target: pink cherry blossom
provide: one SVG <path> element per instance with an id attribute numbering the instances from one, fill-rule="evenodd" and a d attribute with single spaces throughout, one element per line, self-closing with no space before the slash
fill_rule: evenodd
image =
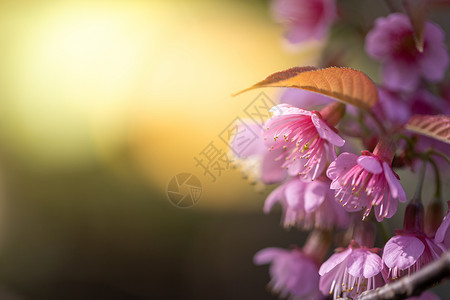
<path id="1" fill-rule="evenodd" d="M 286 30 L 285 38 L 292 43 L 300 43 L 312 39 L 319 40 L 324 38 L 333 22 L 336 20 L 337 16 L 335 0 L 274 0 L 272 7 L 274 18 L 284 26 Z"/>
<path id="2" fill-rule="evenodd" d="M 318 267 L 314 260 L 307 256 L 299 249 L 288 250 L 279 248 L 266 248 L 255 254 L 254 261 L 256 265 L 271 264 L 270 269 L 271 280 L 269 284 L 271 288 L 283 298 L 289 296 L 293 299 L 322 299 L 319 289 L 319 280 Z"/>
<path id="3" fill-rule="evenodd" d="M 349 222 L 348 214 L 335 202 L 333 192 L 329 189 L 330 181 L 328 178 L 321 177 L 314 181 L 307 181 L 297 178 L 293 178 L 277 188 L 267 197 L 264 208 L 265 214 L 271 210 L 275 203 L 279 202 L 283 209 L 283 215 L 282 222 L 285 227 L 290 227 L 296 225 L 301 228 L 308 229 L 314 226 L 318 228 L 331 228 L 335 226 L 345 228 Z"/>
<path id="4" fill-rule="evenodd" d="M 271 146 L 271 150 L 284 149 L 286 154 L 278 157 L 278 159 L 286 159 L 282 166 L 288 168 L 288 173 L 293 176 L 301 174 L 310 177 L 314 179 L 319 176 L 324 169 L 328 160 L 333 160 L 336 156 L 334 146 L 343 146 L 345 142 L 323 119 L 319 112 L 309 111 L 291 106 L 286 104 L 281 104 L 270 109 L 275 115 L 266 122 L 267 131 L 265 135 L 266 140 Z"/>
<path id="5" fill-rule="evenodd" d="M 364 218 L 368 216 L 372 208 L 375 207 L 375 215 L 378 221 L 392 217 L 396 212 L 398 205 L 398 201 L 406 202 L 406 194 L 395 174 L 387 162 L 380 158 L 379 156 L 367 151 L 362 151 L 361 157 L 351 153 L 343 153 L 334 161 L 330 165 L 327 171 L 327 175 L 332 181 L 330 188 L 335 190 L 335 198 L 350 212 L 359 211 L 366 207 Z"/>
<path id="6" fill-rule="evenodd" d="M 346 296 L 353 297 L 367 290 L 374 289 L 383 284 L 381 273 L 383 265 L 380 257 L 376 252 L 380 249 L 370 249 L 366 247 L 361 247 L 353 241 L 348 248 L 340 252 L 334 254 L 326 261 L 322 264 L 319 270 L 320 280 L 320 290 L 325 295 L 332 294 L 334 300 L 341 296 Z"/>
<path id="7" fill-rule="evenodd" d="M 283 154 L 283 150 L 279 149 L 272 151 L 268 151 L 263 139 L 263 131 L 261 125 L 251 121 L 247 121 L 237 128 L 237 133 L 231 144 L 231 148 L 236 158 L 237 162 L 243 165 L 251 163 L 252 165 L 251 171 L 255 173 L 255 177 L 259 178 L 264 184 L 270 184 L 280 182 L 285 179 L 287 174 L 286 169 L 282 167 L 283 162 L 276 158 Z"/>
<path id="8" fill-rule="evenodd" d="M 448 66 L 449 60 L 448 54 L 445 46 L 445 38 L 444 33 L 440 27 L 432 22 L 428 21 L 425 26 L 423 52 L 419 52 L 415 45 L 413 33 L 413 29 L 407 16 L 400 13 L 394 13 L 386 17 L 375 20 L 375 26 L 366 36 L 365 48 L 368 54 L 373 58 L 382 62 L 383 84 L 392 90 L 410 91 L 415 89 L 418 85 L 421 78 L 435 82 L 442 79 Z"/>
<path id="9" fill-rule="evenodd" d="M 383 270 L 383 276 L 387 281 L 389 280 L 398 278 L 404 275 L 408 275 L 419 270 L 423 266 L 439 258 L 443 252 L 443 246 L 429 238 L 423 233 L 419 231 L 414 232 L 402 231 L 396 231 L 396 236 L 392 237 L 386 244 L 383 250 L 383 254 L 382 259 L 385 266 Z"/>

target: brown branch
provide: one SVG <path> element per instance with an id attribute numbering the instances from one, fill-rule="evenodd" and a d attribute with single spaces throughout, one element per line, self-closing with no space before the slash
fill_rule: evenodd
<path id="1" fill-rule="evenodd" d="M 450 250 L 442 255 L 442 257 L 436 261 L 424 267 L 419 271 L 409 276 L 405 277 L 374 290 L 370 290 L 363 293 L 356 299 L 361 300 L 374 300 L 403 299 L 418 295 L 440 281 L 445 278 L 450 277 Z"/>

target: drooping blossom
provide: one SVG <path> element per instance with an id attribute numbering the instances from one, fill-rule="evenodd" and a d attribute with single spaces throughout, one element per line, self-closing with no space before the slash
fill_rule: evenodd
<path id="1" fill-rule="evenodd" d="M 313 231 L 308 238 L 303 248 L 295 248 L 290 250 L 278 248 L 264 248 L 254 255 L 254 263 L 257 265 L 270 264 L 270 274 L 271 280 L 269 285 L 273 291 L 279 294 L 283 298 L 289 296 L 290 299 L 296 299 L 313 300 L 324 299 L 319 290 L 319 275 L 318 273 L 319 265 L 323 260 L 324 256 L 328 250 L 329 245 L 331 241 L 329 233 L 325 231 Z"/>
<path id="2" fill-rule="evenodd" d="M 373 153 L 366 151 L 362 151 L 361 157 L 351 153 L 343 153 L 334 161 L 330 165 L 327 171 L 327 175 L 332 181 L 330 188 L 335 190 L 335 197 L 344 207 L 349 212 L 359 211 L 365 208 L 363 218 L 367 218 L 373 206 L 375 209 L 376 220 L 381 221 L 385 218 L 391 218 L 395 213 L 398 206 L 398 201 L 406 202 L 406 194 L 397 177 L 390 166 L 393 156 L 392 152 L 384 146 L 385 142 L 382 140 L 378 144 Z"/>
<path id="3" fill-rule="evenodd" d="M 381 250 L 377 248 L 369 248 L 365 246 L 360 246 L 357 242 L 352 241 L 349 246 L 345 249 L 332 255 L 327 261 L 322 264 L 319 270 L 320 280 L 320 290 L 325 295 L 333 295 L 333 299 L 343 296 L 352 298 L 365 291 L 377 288 L 383 284 L 381 273 L 383 265 L 380 257 L 377 253 Z"/>
<path id="4" fill-rule="evenodd" d="M 384 248 L 383 255 L 383 261 L 387 268 L 384 273 L 386 280 L 399 278 L 404 275 L 409 275 L 419 270 L 423 266 L 439 258 L 443 251 L 441 247 L 431 239 L 420 233 L 407 233 L 400 231 L 396 231 L 396 235 L 387 242 Z"/>
<path id="5" fill-rule="evenodd" d="M 289 295 L 294 298 L 316 299 L 320 299 L 319 282 L 318 266 L 314 261 L 302 253 L 301 249 L 295 249 L 289 250 L 278 248 L 266 248 L 255 254 L 254 261 L 256 265 L 271 264 L 270 271 L 271 280 L 269 284 L 272 289 L 282 297 L 286 297 Z"/>
<path id="6" fill-rule="evenodd" d="M 275 189 L 267 198 L 264 207 L 264 212 L 268 213 L 277 201 L 281 204 L 283 212 L 282 223 L 284 227 L 297 226 L 304 229 L 309 229 L 314 226 L 317 228 L 331 228 L 335 227 L 344 228 L 348 225 L 349 221 L 348 213 L 339 206 L 334 199 L 334 192 L 329 188 L 331 181 L 327 178 L 322 176 L 313 181 L 305 180 L 295 177 Z"/>
<path id="7" fill-rule="evenodd" d="M 427 21 L 424 30 L 424 38 L 423 51 L 419 52 L 415 45 L 413 28 L 407 16 L 400 13 L 394 13 L 386 17 L 378 18 L 375 22 L 375 26 L 366 36 L 365 48 L 367 53 L 373 58 L 382 62 L 382 68 L 383 82 L 385 86 L 393 90 L 410 91 L 414 90 L 418 85 L 421 78 L 435 82 L 442 79 L 449 63 L 449 59 L 445 44 L 445 35 L 441 28 L 433 22 Z"/>
<path id="8" fill-rule="evenodd" d="M 245 169 L 246 173 L 254 173 L 246 175 L 260 179 L 265 184 L 270 184 L 280 182 L 284 180 L 287 174 L 286 169 L 282 167 L 283 161 L 276 159 L 283 154 L 283 149 L 277 149 L 273 151 L 268 151 L 263 139 L 263 131 L 261 125 L 251 121 L 245 121 L 237 127 L 237 130 L 231 143 L 231 149 L 238 164 Z"/>
<path id="9" fill-rule="evenodd" d="M 264 136 L 272 151 L 279 149 L 285 150 L 285 153 L 277 158 L 285 160 L 282 166 L 288 168 L 288 173 L 293 176 L 300 175 L 304 175 L 314 179 L 321 174 L 329 160 L 333 160 L 336 156 L 334 146 L 343 146 L 345 142 L 335 131 L 334 126 L 342 116 L 344 112 L 345 106 L 339 103 L 332 103 L 319 112 L 315 111 L 309 111 L 284 104 L 277 105 L 270 110 L 274 113 L 274 116 L 266 122 L 267 131 Z"/>
<path id="10" fill-rule="evenodd" d="M 286 31 L 285 36 L 288 41 L 293 44 L 304 42 L 308 40 L 321 40 L 326 36 L 330 27 L 337 17 L 337 12 L 335 0 L 274 0 L 272 7 L 273 14 L 276 21 L 280 23 L 284 26 Z"/>
<path id="11" fill-rule="evenodd" d="M 396 235 L 387 242 L 383 250 L 382 260 L 384 264 L 383 275 L 386 281 L 389 281 L 415 272 L 425 265 L 439 258 L 444 251 L 442 244 L 438 243 L 426 235 L 423 230 L 423 207 L 421 203 L 413 200 L 406 208 L 403 229 L 401 230 L 396 230 Z"/>

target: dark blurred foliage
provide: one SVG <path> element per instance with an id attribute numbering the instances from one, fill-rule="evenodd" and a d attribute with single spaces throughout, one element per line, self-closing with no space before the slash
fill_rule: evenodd
<path id="1" fill-rule="evenodd" d="M 302 244 L 303 235 L 294 230 L 288 232 L 280 228 L 278 215 L 265 216 L 261 213 L 227 213 L 202 211 L 196 208 L 180 209 L 171 205 L 163 195 L 150 188 L 137 177 L 124 180 L 111 174 L 110 170 L 99 165 L 87 170 L 62 174 L 37 173 L 16 164 L 4 166 L 4 182 L 5 188 L 3 225 L 0 264 L 1 299 L 273 299 L 266 289 L 269 276 L 266 267 L 255 267 L 252 262 L 253 254 L 261 248 L 276 245 L 286 247 L 294 241 Z"/>

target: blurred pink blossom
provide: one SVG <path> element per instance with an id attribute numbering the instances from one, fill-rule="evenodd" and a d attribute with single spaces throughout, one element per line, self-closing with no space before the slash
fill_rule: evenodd
<path id="1" fill-rule="evenodd" d="M 286 31 L 285 36 L 290 43 L 300 43 L 309 40 L 321 40 L 326 36 L 331 25 L 337 18 L 337 10 L 335 0 L 274 0 L 272 6 L 272 10 L 275 20 L 283 25 Z"/>
<path id="2" fill-rule="evenodd" d="M 445 34 L 439 26 L 432 22 L 428 21 L 425 26 L 424 33 L 424 41 L 423 52 L 419 52 L 415 45 L 413 33 L 413 29 L 407 16 L 400 13 L 394 13 L 386 17 L 378 18 L 375 22 L 375 26 L 366 36 L 365 48 L 368 54 L 373 58 L 382 62 L 382 66 L 383 82 L 385 86 L 393 90 L 410 91 L 414 90 L 418 85 L 421 78 L 435 82 L 442 79 L 449 63 L 449 59 L 445 43 Z"/>
<path id="3" fill-rule="evenodd" d="M 276 159 L 283 154 L 283 149 L 278 149 L 273 151 L 269 151 L 263 140 L 263 131 L 260 125 L 251 121 L 247 121 L 244 126 L 239 127 L 236 131 L 240 132 L 239 137 L 233 140 L 231 146 L 235 155 L 239 159 L 243 159 L 250 160 L 251 157 L 257 165 L 254 171 L 258 174 L 254 175 L 259 178 L 264 184 L 270 184 L 280 182 L 284 180 L 287 174 L 286 169 L 282 167 L 283 161 Z M 251 141 L 251 143 L 244 143 L 241 141 Z"/>
<path id="4" fill-rule="evenodd" d="M 331 98 L 318 93 L 313 92 L 305 90 L 294 88 L 286 88 L 283 92 L 280 98 L 280 103 L 288 104 L 293 106 L 310 110 L 319 106 L 323 106 L 330 103 L 336 101 Z"/>
<path id="5" fill-rule="evenodd" d="M 330 183 L 329 178 L 321 177 L 314 181 L 309 181 L 302 180 L 296 177 L 289 180 L 289 181 L 278 187 L 267 197 L 264 207 L 264 212 L 267 214 L 278 201 L 281 205 L 283 210 L 283 215 L 282 222 L 285 227 L 297 226 L 305 229 L 309 229 L 313 227 L 328 229 L 335 227 L 344 228 L 349 224 L 349 215 L 334 201 L 334 193 L 329 189 Z"/>
<path id="6" fill-rule="evenodd" d="M 254 261 L 256 265 L 271 264 L 270 269 L 271 280 L 269 284 L 271 288 L 283 298 L 289 296 L 293 299 L 308 299 L 315 300 L 323 298 L 319 290 L 319 280 L 318 267 L 314 260 L 303 253 L 301 249 L 295 249 L 289 250 L 278 248 L 264 248 L 254 255 Z"/>

